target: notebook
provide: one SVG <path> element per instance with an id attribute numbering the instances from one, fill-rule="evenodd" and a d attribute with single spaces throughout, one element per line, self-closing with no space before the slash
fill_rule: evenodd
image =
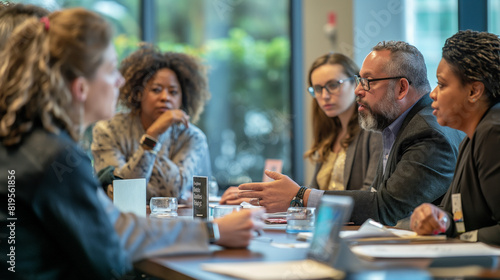
<path id="1" fill-rule="evenodd" d="M 323 196 L 319 208 L 318 206 L 313 238 L 309 247 L 306 260 L 277 262 L 256 262 L 232 263 L 229 265 L 226 263 L 218 263 L 202 264 L 202 269 L 209 271 L 244 279 L 304 279 L 343 278 L 345 275 L 343 271 L 351 271 L 351 266 L 358 263 L 351 258 L 356 258 L 351 252 L 339 236 L 339 232 L 344 224 L 350 217 L 353 205 L 352 198 L 347 196 Z M 338 255 L 342 255 L 341 259 Z"/>

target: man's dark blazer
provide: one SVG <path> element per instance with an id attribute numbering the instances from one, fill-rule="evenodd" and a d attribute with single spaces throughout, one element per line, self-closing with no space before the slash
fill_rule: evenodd
<path id="1" fill-rule="evenodd" d="M 414 208 L 425 202 L 438 204 L 450 185 L 453 175 L 458 153 L 458 147 L 465 135 L 460 131 L 439 125 L 436 119 L 432 114 L 433 109 L 429 106 L 432 102 L 428 94 L 420 99 L 409 112 L 403 122 L 390 152 L 384 173 L 382 159 L 380 160 L 375 179 L 372 185 L 372 191 L 328 191 L 324 194 L 337 195 L 348 195 L 354 198 L 354 208 L 350 220 L 356 224 L 362 224 L 368 217 L 387 225 L 394 226 L 398 221 L 410 216 Z"/>

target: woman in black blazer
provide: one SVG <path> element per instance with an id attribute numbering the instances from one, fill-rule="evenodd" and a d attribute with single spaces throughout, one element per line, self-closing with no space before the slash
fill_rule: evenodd
<path id="1" fill-rule="evenodd" d="M 500 246 L 500 155 L 499 146 L 500 140 L 500 40 L 498 35 L 485 32 L 459 31 L 447 40 L 443 49 L 442 59 L 437 70 L 438 85 L 430 95 L 434 101 L 432 105 L 439 124 L 463 131 L 467 135 L 461 144 L 453 181 L 440 206 L 436 207 L 430 204 L 423 204 L 416 208 L 411 218 L 411 228 L 419 234 L 436 234 L 444 232 L 449 236 L 457 236 L 461 239 L 471 241 L 479 241 Z"/>

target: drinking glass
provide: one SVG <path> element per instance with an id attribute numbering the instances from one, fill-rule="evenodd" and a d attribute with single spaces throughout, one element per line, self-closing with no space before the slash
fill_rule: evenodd
<path id="1" fill-rule="evenodd" d="M 152 197 L 150 201 L 150 208 L 151 212 L 150 217 L 155 218 L 174 218 L 178 216 L 177 211 L 178 205 L 177 198 L 173 197 Z"/>
<path id="2" fill-rule="evenodd" d="M 222 217 L 231 213 L 235 211 L 240 211 L 241 208 L 242 210 L 242 206 L 240 205 L 215 205 L 213 209 L 213 217 L 214 219 Z"/>
<path id="3" fill-rule="evenodd" d="M 287 217 L 286 215 L 287 223 L 286 232 L 289 233 L 310 232 L 314 230 L 315 214 L 315 207 L 290 207 L 287 211 Z"/>

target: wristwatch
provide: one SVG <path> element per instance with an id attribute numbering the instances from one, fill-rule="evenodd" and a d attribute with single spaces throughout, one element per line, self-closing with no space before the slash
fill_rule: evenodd
<path id="1" fill-rule="evenodd" d="M 148 150 L 149 150 L 156 154 L 160 149 L 161 147 L 161 143 L 160 143 L 153 137 L 146 134 L 144 134 L 141 139 L 140 141 L 140 145 L 149 148 Z"/>
<path id="2" fill-rule="evenodd" d="M 217 224 L 212 222 L 205 222 L 206 228 L 207 226 L 207 231 L 209 236 L 209 240 L 210 244 L 215 244 L 220 238 L 219 228 Z"/>
<path id="3" fill-rule="evenodd" d="M 304 194 L 307 189 L 306 187 L 302 186 L 299 190 L 296 195 L 292 200 L 290 203 L 290 207 L 303 207 L 304 205 L 303 201 L 304 195 Z"/>

